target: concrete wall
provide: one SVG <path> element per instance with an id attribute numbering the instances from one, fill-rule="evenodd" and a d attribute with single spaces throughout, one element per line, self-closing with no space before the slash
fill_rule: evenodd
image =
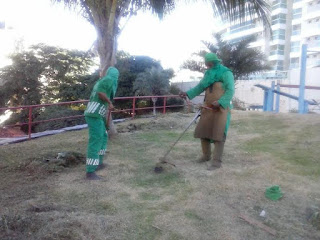
<path id="1" fill-rule="evenodd" d="M 261 84 L 270 87 L 273 81 L 283 84 L 299 85 L 300 81 L 300 69 L 294 69 L 288 72 L 288 78 L 283 80 L 237 80 L 236 86 L 235 97 L 244 102 L 247 108 L 251 105 L 263 105 L 264 91 L 260 88 L 254 86 L 257 84 Z M 315 86 L 320 87 L 320 68 L 307 68 L 306 82 L 306 86 Z M 298 110 L 298 101 L 282 96 L 280 96 L 280 112 L 286 112 Z M 315 100 L 320 103 L 320 90 L 313 90 L 305 89 L 305 99 L 310 100 Z M 182 82 L 178 83 L 173 83 L 177 86 L 183 91 L 186 91 L 191 88 L 197 85 L 199 82 Z M 280 91 L 288 93 L 299 97 L 299 89 L 289 88 L 281 88 Z M 309 106 L 309 110 L 314 112 L 320 113 L 320 106 Z M 203 102 L 204 95 L 195 98 L 192 102 L 198 104 Z M 274 98 L 274 102 L 276 101 Z"/>
<path id="2" fill-rule="evenodd" d="M 284 80 L 241 80 L 237 81 L 235 96 L 242 101 L 243 101 L 248 105 L 262 105 L 263 103 L 264 91 L 261 89 L 254 86 L 256 84 L 261 84 L 270 87 L 273 81 L 283 84 L 299 85 L 300 81 L 300 69 L 292 69 L 288 74 L 288 78 Z M 306 86 L 315 86 L 320 87 L 320 68 L 311 68 L 307 69 L 306 80 Z M 282 96 L 280 96 L 280 112 L 286 112 L 293 111 L 298 109 L 298 101 Z M 320 103 L 320 90 L 315 90 L 305 89 L 305 99 L 309 100 L 313 99 Z M 296 96 L 299 96 L 299 88 L 282 88 L 279 90 Z M 309 106 L 309 110 L 319 112 L 319 107 L 315 106 Z"/>

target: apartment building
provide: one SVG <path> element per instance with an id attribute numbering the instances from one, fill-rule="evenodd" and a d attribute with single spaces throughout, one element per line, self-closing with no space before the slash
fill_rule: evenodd
<path id="1" fill-rule="evenodd" d="M 226 25 L 221 32 L 226 40 L 232 41 L 236 41 L 254 34 L 257 38 L 256 42 L 252 43 L 251 47 L 262 50 L 267 56 L 272 65 L 274 70 L 283 71 L 299 68 L 301 49 L 303 43 L 309 44 L 307 49 L 314 52 L 308 52 L 307 67 L 314 67 L 320 65 L 320 53 L 314 51 L 320 51 L 320 0 L 275 0 L 271 2 L 272 9 L 270 18 L 271 22 L 272 33 L 266 32 L 261 22 L 256 16 L 241 23 L 237 22 Z"/>

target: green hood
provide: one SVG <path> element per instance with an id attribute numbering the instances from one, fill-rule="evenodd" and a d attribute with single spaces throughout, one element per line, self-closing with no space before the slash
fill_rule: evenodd
<path id="1" fill-rule="evenodd" d="M 106 70 L 106 75 L 104 75 L 113 79 L 111 80 L 116 80 L 117 82 L 119 75 L 119 71 L 114 67 L 109 67 L 107 71 Z"/>
<path id="2" fill-rule="evenodd" d="M 105 76 L 113 81 L 113 92 L 111 96 L 112 100 L 113 98 L 114 97 L 117 90 L 118 84 L 119 73 L 118 69 L 117 69 L 114 67 L 109 67 L 107 71 Z"/>
<path id="3" fill-rule="evenodd" d="M 205 61 L 208 62 L 221 62 L 221 58 L 220 60 L 217 55 L 213 53 L 207 53 L 204 58 L 205 58 Z"/>

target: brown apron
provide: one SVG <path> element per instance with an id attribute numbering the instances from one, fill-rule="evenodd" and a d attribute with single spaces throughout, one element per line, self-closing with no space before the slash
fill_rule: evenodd
<path id="1" fill-rule="evenodd" d="M 225 128 L 227 119 L 228 109 L 220 107 L 215 110 L 211 110 L 203 108 L 201 112 L 201 116 L 199 122 L 196 127 L 194 134 L 194 138 L 201 138 L 208 139 L 216 141 L 223 141 L 224 137 Z M 206 89 L 205 96 L 204 105 L 208 107 L 212 107 L 212 102 L 216 101 L 220 99 L 224 93 L 221 82 L 216 82 L 210 86 Z"/>

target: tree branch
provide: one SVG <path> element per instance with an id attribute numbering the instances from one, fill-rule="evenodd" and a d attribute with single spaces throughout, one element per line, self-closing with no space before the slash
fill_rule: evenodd
<path id="1" fill-rule="evenodd" d="M 85 11 L 87 14 L 89 19 L 88 19 L 90 23 L 94 25 L 95 22 L 94 21 L 90 8 L 89 8 L 87 3 L 86 0 L 80 0 L 81 4 L 85 10 Z"/>
<path id="2" fill-rule="evenodd" d="M 110 36 L 113 36 L 114 34 L 114 26 L 116 14 L 117 2 L 117 0 L 113 0 L 112 3 L 110 14 L 108 22 L 108 32 Z"/>

